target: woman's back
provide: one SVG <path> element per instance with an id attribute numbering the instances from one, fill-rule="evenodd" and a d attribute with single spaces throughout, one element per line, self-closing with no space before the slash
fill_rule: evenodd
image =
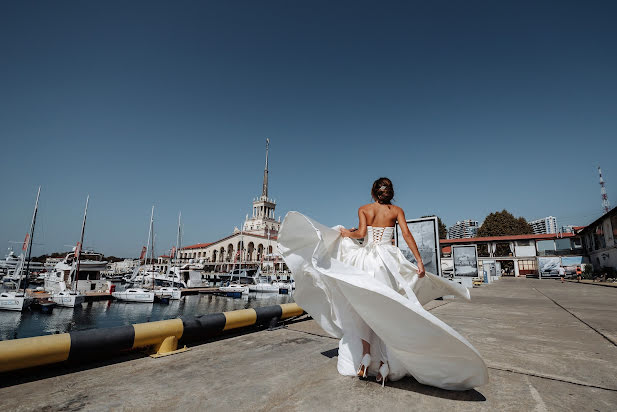
<path id="1" fill-rule="evenodd" d="M 399 212 L 399 207 L 389 204 L 370 203 L 361 207 L 361 209 L 366 219 L 367 226 L 380 227 L 391 227 L 395 225 Z"/>

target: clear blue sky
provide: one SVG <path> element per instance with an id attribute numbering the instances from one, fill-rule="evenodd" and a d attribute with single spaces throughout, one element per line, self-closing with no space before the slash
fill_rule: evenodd
<path id="1" fill-rule="evenodd" d="M 386 175 L 394 180 L 397 204 L 405 208 L 409 217 L 436 213 L 449 225 L 466 218 L 482 220 L 488 213 L 505 208 L 528 219 L 556 215 L 559 224 L 585 224 L 602 214 L 596 166 L 602 165 L 612 205 L 617 205 L 617 24 L 617 4 L 611 1 L 441 1 L 365 2 L 297 1 L 257 2 L 155 1 L 131 2 L 4 1 L 0 6 L 0 119 L 2 198 L 0 205 L 0 247 L 22 240 L 29 224 L 37 186 L 43 186 L 34 254 L 65 249 L 78 240 L 85 195 L 91 195 L 85 244 L 110 255 L 135 256 L 146 241 L 151 204 L 156 205 L 157 252 L 162 252 L 174 243 L 177 213 L 183 211 L 185 244 L 212 241 L 229 234 L 251 210 L 252 197 L 260 194 L 266 136 L 271 138 L 270 195 L 278 200 L 277 214 L 298 209 L 326 224 L 356 225 L 356 207 L 369 201 L 370 185 L 375 178 Z"/>

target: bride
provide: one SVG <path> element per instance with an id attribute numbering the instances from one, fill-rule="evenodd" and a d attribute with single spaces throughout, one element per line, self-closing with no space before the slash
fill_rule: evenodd
<path id="1" fill-rule="evenodd" d="M 391 204 L 394 194 L 393 185 L 388 178 L 379 178 L 374 183 L 371 192 L 374 202 L 358 209 L 359 228 L 350 230 L 341 227 L 329 228 L 297 212 L 287 213 L 278 235 L 278 248 L 294 277 L 296 284 L 295 301 L 329 334 L 339 339 L 338 371 L 343 375 L 376 376 L 376 380 L 384 385 L 387 380 L 396 380 L 410 374 L 419 382 L 449 390 L 467 390 L 487 383 L 488 377 L 486 366 L 476 349 L 462 336 L 421 306 L 445 294 L 470 299 L 468 288 L 430 273 L 426 273 L 414 239 L 408 228 L 403 209 Z M 397 221 L 404 239 L 418 262 L 417 266 L 408 261 L 392 242 Z M 364 239 L 362 245 L 355 239 Z"/>

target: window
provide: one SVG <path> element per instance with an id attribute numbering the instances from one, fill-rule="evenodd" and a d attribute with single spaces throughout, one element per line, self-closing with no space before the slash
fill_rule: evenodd
<path id="1" fill-rule="evenodd" d="M 595 245 L 595 249 L 602 249 L 606 247 L 606 240 L 605 240 L 603 228 L 601 223 L 600 222 L 593 230 L 593 237 Z"/>
<path id="2" fill-rule="evenodd" d="M 555 249 L 555 242 L 552 240 L 537 240 L 536 243 L 538 254 L 539 255 L 547 255 L 553 254 L 553 253 Z"/>
<path id="3" fill-rule="evenodd" d="M 570 250 L 571 248 L 571 243 L 570 239 L 566 238 L 561 238 L 563 239 L 556 239 L 555 241 L 556 249 L 559 250 Z"/>
<path id="4" fill-rule="evenodd" d="M 519 270 L 524 271 L 535 271 L 537 267 L 536 265 L 536 259 L 532 260 L 518 260 Z"/>

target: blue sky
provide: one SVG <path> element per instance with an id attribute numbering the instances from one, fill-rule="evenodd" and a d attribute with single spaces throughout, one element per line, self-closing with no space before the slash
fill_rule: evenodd
<path id="1" fill-rule="evenodd" d="M 265 137 L 271 138 L 270 195 L 278 200 L 278 215 L 297 209 L 326 224 L 356 225 L 356 207 L 368 201 L 372 180 L 385 175 L 395 181 L 396 201 L 412 217 L 437 213 L 448 226 L 466 217 L 481 220 L 490 212 L 505 209 L 529 219 L 555 215 L 559 224 L 587 224 L 602 213 L 596 165 L 602 165 L 612 206 L 617 204 L 617 98 L 617 7 L 614 2 L 522 1 L 352 2 L 299 1 L 257 2 L 151 1 L 137 2 L 4 2 L 0 4 L 0 131 L 4 193 L 0 208 L 0 247 L 22 240 L 28 229 L 37 186 L 43 186 L 34 254 L 64 249 L 77 242 L 86 195 L 91 194 L 85 244 L 110 255 L 135 256 L 146 241 L 150 208 L 154 203 L 158 253 L 174 243 L 177 213 L 183 211 L 185 244 L 217 240 L 241 224 L 261 186 Z"/>

